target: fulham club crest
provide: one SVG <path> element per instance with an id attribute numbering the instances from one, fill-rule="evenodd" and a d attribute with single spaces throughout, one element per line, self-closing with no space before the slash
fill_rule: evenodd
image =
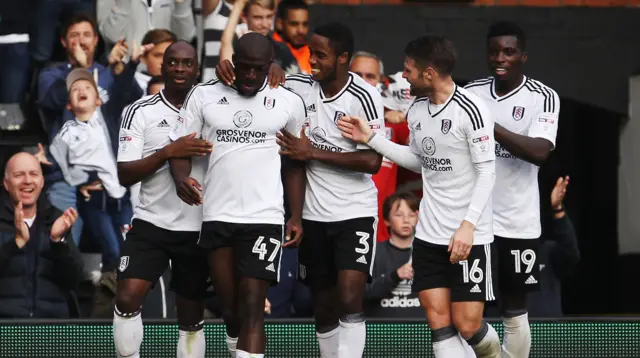
<path id="1" fill-rule="evenodd" d="M 275 99 L 274 99 L 270 97 L 265 97 L 264 100 L 264 105 L 267 110 L 274 108 L 275 104 Z"/>
<path id="2" fill-rule="evenodd" d="M 337 111 L 335 113 L 334 119 L 334 123 L 337 125 L 338 120 L 344 116 L 346 116 L 345 112 Z"/>
<path id="3" fill-rule="evenodd" d="M 446 135 L 450 130 L 451 128 L 451 120 L 449 119 L 443 119 L 441 123 L 441 132 Z"/>
<path id="4" fill-rule="evenodd" d="M 523 118 L 525 110 L 525 108 L 520 106 L 514 106 L 512 113 L 513 119 L 517 121 L 521 120 Z"/>

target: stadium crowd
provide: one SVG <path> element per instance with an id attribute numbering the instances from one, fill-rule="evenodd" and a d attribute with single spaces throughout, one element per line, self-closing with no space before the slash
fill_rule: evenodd
<path id="1" fill-rule="evenodd" d="M 135 265 L 122 247 L 140 211 L 151 205 L 140 185 L 141 178 L 123 169 L 122 158 L 129 150 L 130 122 L 142 108 L 162 102 L 179 112 L 187 92 L 176 83 L 189 90 L 193 84 L 187 76 L 172 74 L 167 68 L 168 48 L 176 53 L 171 59 L 177 63 L 195 58 L 195 77 L 200 84 L 219 79 L 226 82 L 233 74 L 232 60 L 249 55 L 238 45 L 247 33 L 266 35 L 273 51 L 273 64 L 268 68 L 268 84 L 284 83 L 302 96 L 295 86 L 310 79 L 313 71 L 311 66 L 309 4 L 301 0 L 202 0 L 202 29 L 197 29 L 192 0 L 63 0 L 49 1 L 27 0 L 0 4 L 0 103 L 32 107 L 29 120 L 40 122 L 48 139 L 31 150 L 32 155 L 20 152 L 5 163 L 3 199 L 0 224 L 0 318 L 113 318 L 116 300 L 121 317 L 133 316 L 141 305 L 145 318 L 173 318 L 185 303 L 164 287 L 173 273 L 189 265 L 177 258 L 154 274 L 160 279 L 145 286 L 127 285 L 126 294 L 118 291 L 118 274 Z M 371 176 L 377 190 L 376 254 L 361 258 L 373 262 L 371 278 L 364 288 L 364 312 L 367 317 L 425 317 L 419 294 L 410 290 L 414 277 L 413 249 L 423 193 L 422 174 L 405 169 L 372 144 L 383 157 L 378 170 Z M 515 329 L 529 317 L 561 317 L 561 280 L 580 260 L 575 235 L 562 203 L 570 178 L 559 178 L 551 195 L 554 220 L 534 251 L 525 246 L 517 260 L 531 276 L 527 283 L 540 288 L 508 318 L 526 317 L 524 321 L 509 321 Z M 379 57 L 362 49 L 351 54 L 347 68 L 379 93 L 384 110 L 381 136 L 396 144 L 409 146 L 411 135 L 407 112 L 423 96 L 412 91 L 404 71 L 387 73 Z M 263 311 L 268 318 L 314 317 L 313 291 L 299 281 L 299 248 L 288 247 L 280 251 L 279 282 L 269 287 Z M 227 303 L 208 279 L 205 318 L 220 317 L 228 321 Z M 558 124 L 559 96 L 539 82 L 526 80 L 522 86 L 545 97 L 545 112 L 555 113 L 556 117 L 543 117 Z M 193 138 L 175 140 L 161 150 L 167 159 L 197 154 Z M 488 37 L 511 36 L 519 42 L 513 48 L 524 47 L 524 34 L 507 23 L 500 23 Z M 160 112 L 142 132 L 177 130 Z M 497 303 L 485 306 L 484 316 L 506 316 L 499 308 L 503 297 L 497 297 Z M 490 87 L 491 80 L 480 80 L 467 86 L 470 92 Z M 544 127 L 542 136 L 555 145 L 555 133 Z M 524 107 L 514 107 L 513 119 L 519 121 L 524 115 Z M 545 160 L 546 153 L 526 160 L 539 166 Z M 509 141 L 508 135 L 496 128 L 496 141 Z M 183 292 L 193 289 L 172 281 L 171 288 Z M 183 325 L 197 331 L 200 317 Z M 305 99 L 305 114 L 316 107 Z M 208 268 L 190 267 L 208 276 Z M 287 218 L 291 217 L 290 204 L 285 200 Z M 283 161 L 283 173 L 294 164 Z M 171 172 L 178 171 L 176 161 L 171 161 Z M 496 155 L 511 155 L 504 147 Z M 497 267 L 489 259 L 486 270 Z M 169 170 L 168 162 L 155 168 Z M 443 125 L 438 130 L 445 134 L 450 130 Z M 176 191 L 183 201 L 185 192 Z M 540 201 L 529 198 L 534 206 Z M 173 192 L 173 183 L 165 183 Z M 471 346 L 473 338 L 465 337 Z"/>

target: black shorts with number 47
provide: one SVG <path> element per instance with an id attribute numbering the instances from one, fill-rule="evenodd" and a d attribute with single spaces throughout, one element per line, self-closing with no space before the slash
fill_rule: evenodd
<path id="1" fill-rule="evenodd" d="M 353 270 L 365 273 L 371 278 L 373 263 L 375 255 L 376 241 L 377 217 L 362 217 L 336 222 L 322 222 L 306 220 L 302 221 L 304 236 L 300 245 L 299 250 L 298 279 L 308 286 L 319 289 L 324 289 L 334 286 L 337 282 L 338 271 Z"/>
<path id="2" fill-rule="evenodd" d="M 198 246 L 208 250 L 214 250 L 224 247 L 232 247 L 236 266 L 236 272 L 239 277 L 251 277 L 267 281 L 272 284 L 278 284 L 280 277 L 280 263 L 283 240 L 283 225 L 273 224 L 245 224 L 216 221 L 203 222 Z"/>

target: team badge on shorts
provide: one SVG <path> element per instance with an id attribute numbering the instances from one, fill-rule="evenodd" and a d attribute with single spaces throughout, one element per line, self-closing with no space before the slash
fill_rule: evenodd
<path id="1" fill-rule="evenodd" d="M 525 108 L 520 106 L 514 106 L 512 113 L 513 119 L 517 121 L 521 120 L 523 118 L 525 110 Z"/>
<path id="2" fill-rule="evenodd" d="M 451 120 L 449 119 L 443 119 L 441 123 L 441 129 L 442 133 L 446 135 L 449 132 L 451 128 Z"/>
<path id="3" fill-rule="evenodd" d="M 124 272 L 128 266 L 129 262 L 129 256 L 122 256 L 120 260 L 120 263 L 118 268 L 120 272 Z"/>
<path id="4" fill-rule="evenodd" d="M 264 105 L 267 110 L 274 108 L 275 104 L 275 99 L 274 99 L 270 97 L 265 97 L 264 100 Z"/>
<path id="5" fill-rule="evenodd" d="M 337 126 L 337 121 L 344 116 L 346 116 L 345 112 L 337 111 L 336 110 L 334 118 L 334 122 Z"/>

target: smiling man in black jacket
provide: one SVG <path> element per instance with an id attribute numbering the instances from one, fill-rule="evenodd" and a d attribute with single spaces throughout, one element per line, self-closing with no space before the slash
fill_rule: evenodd
<path id="1" fill-rule="evenodd" d="M 79 252 L 75 246 L 69 232 L 77 217 L 77 213 L 72 207 L 62 213 L 48 202 L 45 196 L 41 196 L 44 180 L 38 160 L 30 153 L 20 152 L 11 157 L 6 166 L 3 183 L 6 191 L 2 193 L 2 206 L 0 206 L 0 318 L 65 318 L 69 316 L 66 294 L 78 285 L 82 278 L 82 264 Z"/>

